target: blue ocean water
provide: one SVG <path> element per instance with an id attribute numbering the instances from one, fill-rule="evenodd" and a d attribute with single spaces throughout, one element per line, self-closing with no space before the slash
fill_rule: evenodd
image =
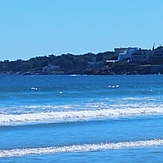
<path id="1" fill-rule="evenodd" d="M 53 76 L 0 76 L 0 162 L 80 162 L 112 162 L 116 163 L 137 162 L 148 162 L 150 163 L 163 161 L 163 131 L 162 127 L 163 121 L 163 76 L 159 75 L 111 76 L 101 76 L 55 75 Z"/>

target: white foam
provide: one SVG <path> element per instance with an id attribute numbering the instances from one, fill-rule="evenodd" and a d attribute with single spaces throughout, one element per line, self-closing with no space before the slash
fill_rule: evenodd
<path id="1" fill-rule="evenodd" d="M 31 87 L 31 90 L 35 90 L 36 91 L 40 89 L 36 87 L 35 87 Z"/>
<path id="2" fill-rule="evenodd" d="M 156 140 L 135 141 L 126 142 L 110 143 L 92 144 L 74 145 L 70 146 L 54 147 L 36 148 L 32 148 L 14 149 L 4 150 L 0 150 L 0 157 L 5 157 L 22 156 L 26 155 L 43 154 L 53 154 L 57 153 L 74 152 L 83 152 L 101 150 L 108 150 L 119 149 L 136 148 L 146 147 L 155 146 L 163 146 L 163 140 L 161 139 L 158 139 Z"/>
<path id="3" fill-rule="evenodd" d="M 57 122 L 61 122 L 66 121 L 64 122 L 75 121 L 89 120 L 96 119 L 115 118 L 123 117 L 138 116 L 157 115 L 163 115 L 163 108 L 158 107 L 152 108 L 148 108 L 144 107 L 146 108 L 140 108 L 114 109 L 110 109 L 90 110 L 70 111 L 64 111 L 58 112 L 60 111 L 50 112 L 43 112 L 24 114 L 0 114 L 0 123 L 1 127 L 3 125 L 22 124 L 27 123 L 36 123 Z"/>

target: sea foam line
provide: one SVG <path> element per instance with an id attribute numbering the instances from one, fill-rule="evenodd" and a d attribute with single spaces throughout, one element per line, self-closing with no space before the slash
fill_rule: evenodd
<path id="1" fill-rule="evenodd" d="M 161 139 L 156 139 L 154 140 L 136 141 L 125 142 L 111 143 L 92 144 L 74 145 L 70 146 L 54 147 L 36 148 L 32 148 L 14 149 L 4 150 L 0 150 L 0 157 L 6 157 L 23 156 L 27 155 L 46 154 L 53 154 L 57 153 L 76 152 L 84 152 L 102 150 L 107 150 L 118 149 L 137 148 L 145 147 L 158 146 L 163 146 L 163 140 Z"/>
<path id="2" fill-rule="evenodd" d="M 10 114 L 4 115 L 6 114 L 1 114 L 0 117 L 0 125 L 6 125 L 30 123 L 56 122 L 60 122 L 65 121 L 63 122 L 74 121 L 87 120 L 99 118 L 102 119 L 106 118 L 123 117 L 151 115 L 163 115 L 163 108 L 157 107 L 159 108 L 145 108 L 119 109 L 109 109 L 91 110 L 87 110 L 73 111 L 49 112 L 34 113 L 26 114 L 15 114 L 17 115 Z"/>

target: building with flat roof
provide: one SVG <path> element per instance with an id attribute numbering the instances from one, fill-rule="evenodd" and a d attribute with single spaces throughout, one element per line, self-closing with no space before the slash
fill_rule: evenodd
<path id="1" fill-rule="evenodd" d="M 132 58 L 131 57 L 132 61 L 133 62 L 144 62 L 150 59 L 150 58 L 152 51 L 151 50 L 143 49 L 139 49 L 137 50 L 136 50 L 131 54 Z"/>
<path id="2" fill-rule="evenodd" d="M 132 55 L 134 51 L 138 50 L 138 48 L 136 47 L 128 47 L 127 50 L 122 53 L 120 53 L 118 57 L 118 61 L 129 60 L 132 58 Z"/>

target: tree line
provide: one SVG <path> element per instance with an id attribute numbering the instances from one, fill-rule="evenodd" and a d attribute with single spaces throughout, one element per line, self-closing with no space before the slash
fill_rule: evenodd
<path id="1" fill-rule="evenodd" d="M 114 52 L 112 52 L 106 51 L 108 52 L 97 53 L 99 54 L 87 53 L 82 55 L 64 54 L 57 56 L 52 54 L 48 56 L 41 56 L 29 59 L 30 60 L 24 60 L 20 59 L 13 61 L 6 60 L 2 61 L 0 61 L 0 74 L 72 74 L 76 73 L 79 74 L 83 74 L 94 73 L 92 72 L 96 70 L 96 71 L 104 66 L 107 59 L 114 59 Z"/>

